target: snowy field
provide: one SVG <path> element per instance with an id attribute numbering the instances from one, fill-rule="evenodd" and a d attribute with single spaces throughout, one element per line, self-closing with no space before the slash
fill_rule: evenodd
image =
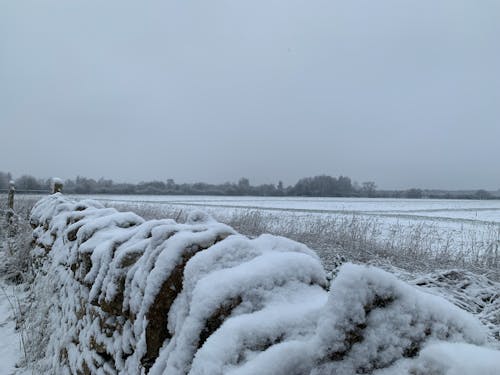
<path id="1" fill-rule="evenodd" d="M 204 207 L 233 209 L 237 208 L 256 209 L 285 212 L 304 212 L 326 214 L 347 214 L 372 215 L 389 218 L 422 220 L 429 219 L 436 221 L 454 221 L 459 223 L 470 222 L 487 224 L 494 223 L 500 224 L 500 200 L 444 200 L 422 199 L 336 198 L 275 197 L 225 197 L 203 196 L 155 196 L 133 195 L 114 196 L 110 195 L 93 195 L 93 199 L 118 202 L 151 203 L 192 207 Z M 83 199 L 90 196 L 78 196 Z"/>
<path id="2" fill-rule="evenodd" d="M 499 260 L 498 245 L 500 241 L 500 200 L 451 200 L 405 199 L 335 198 L 272 197 L 163 196 L 125 196 L 96 195 L 90 197 L 111 206 L 116 206 L 123 210 L 132 210 L 148 218 L 174 217 L 180 218 L 191 210 L 200 209 L 208 212 L 218 220 L 227 223 L 246 235 L 257 235 L 265 232 L 286 236 L 305 243 L 318 251 L 326 264 L 333 250 L 341 252 L 353 260 L 366 261 L 398 252 L 396 266 L 407 266 L 407 259 L 419 261 L 424 268 L 465 266 L 475 269 L 497 269 Z M 427 264 L 430 257 L 434 260 L 432 265 Z M 90 196 L 74 196 L 81 199 Z M 350 254 L 356 251 L 363 254 Z"/>
<path id="3" fill-rule="evenodd" d="M 96 195 L 90 198 L 102 201 L 121 203 L 146 204 L 192 208 L 202 208 L 220 215 L 226 215 L 245 210 L 255 210 L 279 213 L 283 215 L 312 214 L 324 216 L 341 215 L 356 215 L 366 217 L 375 217 L 391 223 L 400 222 L 409 224 L 422 222 L 436 224 L 444 228 L 461 228 L 467 225 L 477 227 L 495 225 L 500 228 L 500 200 L 443 200 L 421 199 L 396 199 L 340 198 L 266 197 L 223 197 L 201 196 L 158 196 L 126 195 L 122 196 Z M 89 198 L 89 196 L 74 196 L 80 198 Z"/>

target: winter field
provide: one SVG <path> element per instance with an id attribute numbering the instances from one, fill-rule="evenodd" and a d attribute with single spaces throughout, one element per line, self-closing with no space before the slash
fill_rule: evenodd
<path id="1" fill-rule="evenodd" d="M 271 233 L 285 236 L 307 244 L 319 252 L 327 268 L 331 267 L 335 260 L 332 254 L 340 254 L 347 259 L 352 260 L 376 262 L 380 259 L 400 267 L 425 271 L 444 268 L 463 267 L 499 278 L 500 256 L 500 200 L 448 200 L 402 199 L 336 198 L 303 198 L 287 197 L 279 198 L 237 197 L 171 196 L 91 196 L 110 206 L 116 206 L 123 210 L 131 210 L 147 218 L 157 218 L 166 217 L 181 218 L 194 209 L 203 209 L 220 221 L 229 224 L 244 234 L 255 236 L 264 233 Z"/>
<path id="2" fill-rule="evenodd" d="M 500 242 L 500 201 L 427 200 L 322 198 L 288 198 L 169 196 L 72 196 L 77 200 L 90 198 L 121 211 L 132 211 L 146 219 L 171 218 L 181 223 L 187 222 L 189 214 L 196 210 L 206 211 L 217 220 L 227 224 L 251 238 L 267 233 L 284 236 L 306 244 L 317 252 L 330 278 L 335 279 L 338 265 L 347 261 L 375 265 L 420 289 L 443 298 L 478 318 L 488 330 L 488 347 L 500 349 L 500 256 L 498 247 Z M 0 335 L 0 374 L 39 374 L 28 367 L 31 357 L 41 358 L 44 349 L 36 344 L 40 340 L 29 326 L 30 322 L 42 319 L 32 309 L 33 276 L 28 253 L 32 230 L 27 224 L 28 211 L 41 196 L 16 196 L 16 234 L 8 240 L 5 224 L 5 198 L 0 194 L 0 254 L 1 258 Z M 496 374 L 497 352 L 484 352 L 459 344 L 455 346 L 429 347 L 422 355 L 426 362 L 437 366 L 436 373 L 422 368 L 422 374 L 475 374 L 478 368 L 485 374 Z M 447 361 L 457 366 L 448 370 L 438 367 Z M 337 287 L 351 282 L 345 276 L 338 281 Z M 482 368 L 481 360 L 491 365 Z"/>

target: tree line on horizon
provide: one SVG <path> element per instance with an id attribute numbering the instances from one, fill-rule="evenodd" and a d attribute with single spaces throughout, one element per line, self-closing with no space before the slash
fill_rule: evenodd
<path id="1" fill-rule="evenodd" d="M 285 186 L 281 180 L 276 184 L 251 185 L 248 178 L 243 177 L 237 183 L 227 182 L 220 184 L 210 184 L 201 182 L 177 184 L 174 180 L 140 182 L 136 184 L 130 183 L 117 183 L 110 179 L 101 178 L 97 180 L 79 176 L 74 179 L 66 179 L 63 191 L 67 194 L 104 194 L 127 195 L 131 194 L 150 195 L 209 195 L 232 196 L 291 196 L 314 197 L 370 197 L 393 198 L 437 198 L 490 199 L 495 197 L 489 192 L 484 190 L 462 193 L 443 191 L 432 191 L 413 188 L 405 190 L 377 190 L 376 184 L 372 181 L 360 183 L 352 182 L 350 178 L 345 176 L 334 177 L 326 175 L 302 178 L 294 185 Z M 23 175 L 14 179 L 10 173 L 0 172 L 0 192 L 9 189 L 9 181 L 14 180 L 17 191 L 26 193 L 50 191 L 51 179 L 39 179 L 29 175 Z"/>

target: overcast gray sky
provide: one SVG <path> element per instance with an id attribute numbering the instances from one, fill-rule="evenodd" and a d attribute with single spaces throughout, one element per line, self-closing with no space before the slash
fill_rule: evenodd
<path id="1" fill-rule="evenodd" d="M 121 182 L 173 178 L 178 182 L 225 182 L 247 176 L 252 183 L 295 183 L 298 178 L 320 174 L 346 175 L 357 181 L 375 180 L 381 188 L 429 187 L 434 188 L 500 188 L 500 1 L 494 0 L 304 0 L 96 1 L 0 0 L 0 170 L 40 177 L 109 177 Z"/>

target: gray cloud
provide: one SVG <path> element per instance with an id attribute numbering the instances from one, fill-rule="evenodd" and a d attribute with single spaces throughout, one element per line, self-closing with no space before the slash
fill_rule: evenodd
<path id="1" fill-rule="evenodd" d="M 300 177 L 317 174 L 344 174 L 361 181 L 374 179 L 380 187 L 500 188 L 499 158 L 500 121 L 500 3 L 491 0 L 479 2 L 455 0 L 308 1 L 304 0 L 200 1 L 34 1 L 0 0 L 0 121 L 2 144 L 0 155 L 3 170 L 45 176 L 73 177 L 82 175 L 132 181 L 173 178 L 179 181 L 221 182 L 247 176 L 255 183 L 284 181 L 292 184 Z"/>

